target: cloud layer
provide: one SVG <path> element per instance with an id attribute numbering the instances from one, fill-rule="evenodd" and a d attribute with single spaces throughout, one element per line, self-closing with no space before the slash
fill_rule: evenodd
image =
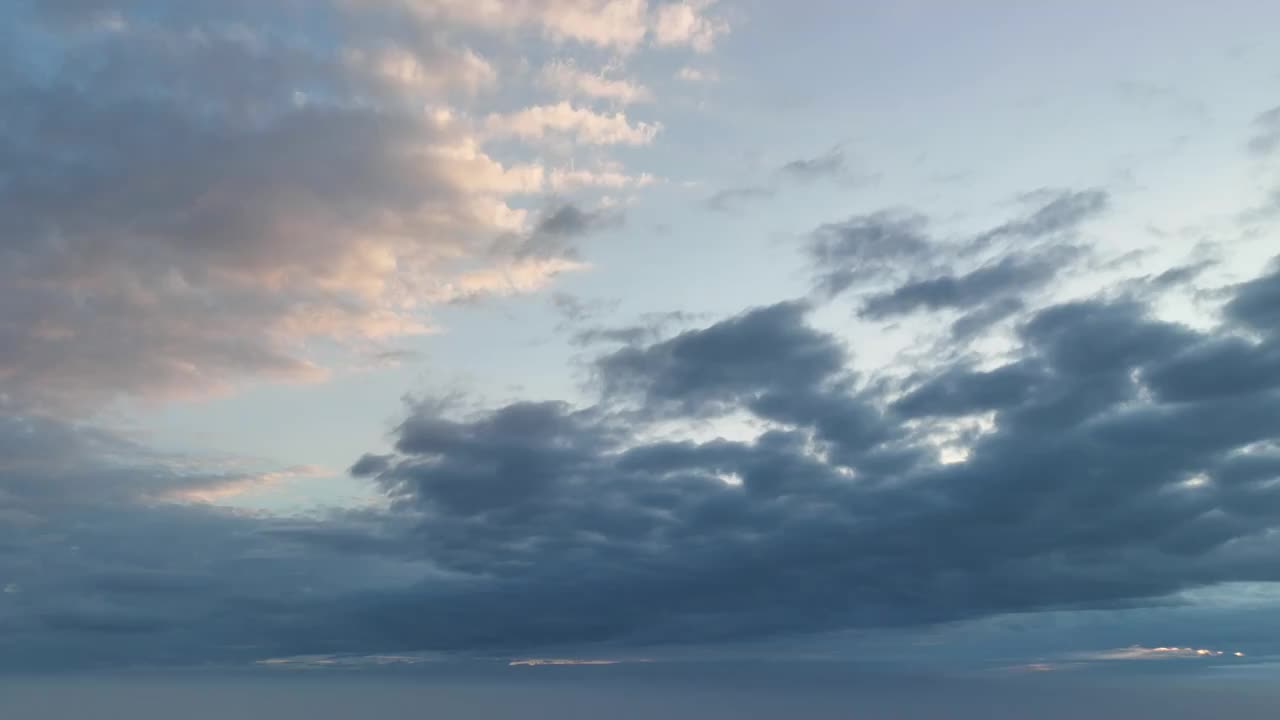
<path id="1" fill-rule="evenodd" d="M 5 538 L 4 574 L 16 589 L 2 600 L 12 656 L 59 664 L 69 649 L 95 642 L 81 663 L 117 659 L 175 662 L 185 653 L 221 659 L 419 652 L 510 655 L 599 646 L 648 648 L 865 628 L 909 627 L 1022 612 L 1159 605 L 1174 593 L 1231 582 L 1274 582 L 1280 475 L 1280 337 L 1274 311 L 1280 268 L 1226 289 L 1218 326 L 1203 330 L 1157 318 L 1142 296 L 1051 303 L 1016 322 L 1016 348 L 1004 363 L 984 369 L 946 360 L 901 384 L 859 377 L 855 349 L 809 323 L 810 305 L 790 301 L 760 308 L 658 341 L 644 340 L 598 357 L 599 403 L 583 408 L 560 402 L 520 402 L 458 417 L 429 402 L 415 406 L 395 432 L 393 453 L 368 453 L 351 468 L 387 493 L 389 509 L 346 512 L 323 520 L 251 518 L 186 504 L 138 505 L 152 498 L 191 498 L 226 479 L 176 474 L 139 451 L 58 423 L 6 426 L 5 442 L 34 449 L 3 469 L 7 512 L 22 520 Z M 659 440 L 650 429 L 746 416 L 757 431 L 746 439 Z M 120 482 L 98 483 L 104 456 L 123 457 Z M 960 461 L 943 450 L 962 444 Z"/>
<path id="2" fill-rule="evenodd" d="M 41 3 L 14 9 L 3 38 L 8 54 L 0 85 L 6 120 L 0 134 L 1 267 L 0 382 L 10 401 L 44 411 L 79 414 L 118 397 L 198 396 L 255 377 L 310 381 L 327 375 L 311 345 L 351 348 L 376 339 L 431 331 L 431 305 L 465 296 L 536 289 L 575 265 L 557 256 L 494 257 L 487 252 L 498 235 L 531 231 L 528 209 L 542 193 L 587 192 L 595 187 L 640 186 L 653 180 L 602 159 L 575 169 L 572 154 L 531 161 L 510 146 L 565 139 L 589 145 L 643 145 L 654 141 L 662 126 L 592 102 L 626 103 L 652 97 L 649 90 L 579 68 L 569 51 L 585 45 L 625 50 L 704 51 L 726 28 L 703 2 L 650 5 L 643 0 L 494 3 L 412 2 L 187 3 L 179 10 L 145 0 L 121 2 Z M 519 62 L 505 33 L 526 33 L 569 58 L 549 61 L 550 94 L 530 104 L 514 103 Z"/>
<path id="3" fill-rule="evenodd" d="M 1280 581 L 1280 258 L 1245 269 L 1227 243 L 1269 230 L 1266 208 L 1230 216 L 1227 239 L 1140 275 L 1121 277 L 1138 255 L 1110 256 L 1103 240 L 1134 207 L 1122 187 L 1043 188 L 1021 195 L 1006 216 L 955 232 L 912 208 L 841 207 L 797 221 L 799 281 L 734 314 L 650 313 L 616 324 L 571 295 L 552 295 L 583 392 L 461 406 L 457 399 L 411 398 L 384 443 L 344 460 L 359 502 L 286 516 L 218 506 L 241 493 L 333 475 L 303 459 L 280 464 L 156 451 L 106 422 L 117 401 L 203 396 L 255 380 L 315 381 L 388 349 L 387 339 L 433 331 L 440 305 L 541 290 L 560 275 L 593 267 L 586 241 L 635 224 L 630 193 L 700 187 L 641 166 L 668 134 L 690 143 L 688 118 L 707 101 L 665 103 L 660 78 L 713 79 L 710 54 L 731 27 L 712 0 L 390 0 L 257 1 L 60 0 L 2 9 L 0 17 L 0 509 L 0 669 L 236 664 L 255 668 L 418 665 L 439 657 L 487 657 L 528 664 L 592 664 L 713 649 L 853 643 L 920 658 L 903 639 L 1140 610 L 1143 638 L 1098 632 L 1054 650 L 999 660 L 1041 670 L 1175 657 L 1212 664 L 1280 658 L 1273 640 L 1250 638 L 1280 608 L 1236 597 Z M 833 194 L 866 177 L 838 145 L 713 194 L 705 204 L 722 212 L 831 181 Z M 625 291 L 740 265 L 678 271 L 678 237 L 648 271 L 612 276 Z M 1277 150 L 1277 111 L 1258 114 L 1244 142 L 1254 169 L 1267 173 Z M 1176 612 L 1212 613 L 1224 607 L 1231 621 L 1159 638 Z M 668 231 L 691 218 L 674 213 L 639 224 Z M 914 345 L 886 359 L 885 346 L 904 333 Z M 636 246 L 599 256 L 636 262 Z M 778 268 L 742 272 L 742 286 Z M 727 71 L 726 96 L 743 92 Z M 528 354 L 537 375 L 548 358 Z"/>

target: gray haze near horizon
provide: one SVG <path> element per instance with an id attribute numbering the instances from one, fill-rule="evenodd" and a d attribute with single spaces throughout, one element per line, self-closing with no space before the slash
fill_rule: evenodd
<path id="1" fill-rule="evenodd" d="M 231 717 L 253 720 L 340 720 L 357 717 L 398 720 L 517 720 L 531 717 L 582 720 L 606 717 L 616 720 L 728 720 L 732 718 L 815 720 L 1021 720 L 1032 717 L 1048 720 L 1156 718 L 1178 720 L 1206 717 L 1264 720 L 1274 717 L 1280 690 L 1228 678 L 1049 679 L 1042 676 L 1011 677 L 895 675 L 872 669 L 800 662 L 789 664 L 732 664 L 722 667 L 672 666 L 639 671 L 615 668 L 491 669 L 480 672 L 431 673 L 383 676 L 337 675 L 275 677 L 150 675 L 9 679 L 0 682 L 0 712 L 6 717 L 51 720 L 79 720 L 89 717 L 117 720 L 220 720 Z"/>

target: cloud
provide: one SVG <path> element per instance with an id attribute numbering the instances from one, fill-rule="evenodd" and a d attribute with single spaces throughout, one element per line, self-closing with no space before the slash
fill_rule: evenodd
<path id="1" fill-rule="evenodd" d="M 392 0 L 392 4 L 407 9 L 426 27 L 444 23 L 493 32 L 505 32 L 529 29 L 537 30 L 547 39 L 557 44 L 576 43 L 628 53 L 636 51 L 648 40 L 661 47 L 688 48 L 701 52 L 709 51 L 717 38 L 729 31 L 728 22 L 707 12 L 715 5 L 714 0 L 651 3 L 646 0 L 519 0 L 515 2 L 472 2 L 468 0 Z"/>
<path id="2" fill-rule="evenodd" d="M 281 470 L 253 473 L 235 477 L 211 479 L 205 482 L 184 483 L 183 487 L 165 491 L 156 496 L 156 500 L 174 502 L 193 502 L 213 504 L 251 492 L 278 485 L 292 480 L 321 477 L 332 474 L 323 467 L 310 465 L 288 467 Z"/>
<path id="3" fill-rule="evenodd" d="M 1240 285 L 1224 309 L 1228 318 L 1252 330 L 1274 336 L 1280 327 L 1280 263 L 1273 261 L 1272 271 L 1268 274 Z"/>
<path id="4" fill-rule="evenodd" d="M 309 349 L 319 337 L 356 357 L 394 337 L 433 332 L 432 305 L 464 297 L 529 291 L 582 264 L 563 257 L 495 256 L 493 238 L 534 233 L 528 196 L 593 187 L 639 188 L 655 180 L 601 157 L 593 167 L 549 170 L 538 161 L 504 161 L 488 139 L 540 143 L 555 136 L 590 144 L 648 144 L 661 126 L 562 102 L 506 114 L 493 110 L 493 96 L 505 88 L 501 64 L 476 48 L 499 55 L 504 38 L 482 35 L 514 27 L 540 27 L 550 39 L 626 45 L 623 31 L 647 34 L 651 12 L 646 2 L 531 2 L 501 9 L 484 3 L 422 2 L 371 3 L 325 0 L 301 12 L 245 2 L 194 2 L 158 15 L 131 3 L 39 4 L 16 11 L 3 35 L 40 37 L 47 63 L 14 62 L 0 94 L 11 119 L 0 132 L 7 181 L 0 186 L 0 229 L 6 239 L 0 271 L 0 391 L 30 411 L 78 416 L 123 398 L 170 399 L 230 391 L 249 378 L 316 383 L 331 373 Z M 604 82 L 584 90 L 638 101 L 642 90 Z"/>
<path id="5" fill-rule="evenodd" d="M 987 303 L 957 318 L 951 325 L 951 335 L 953 339 L 963 340 L 981 333 L 997 323 L 1022 313 L 1026 308 L 1024 301 L 1016 297 L 1004 297 Z"/>
<path id="6" fill-rule="evenodd" d="M 509 114 L 490 114 L 484 123 L 487 132 L 496 136 L 512 136 L 527 140 L 541 140 L 555 134 L 562 134 L 580 142 L 596 145 L 611 145 L 616 144 L 641 145 L 650 144 L 661 130 L 661 124 L 641 122 L 632 125 L 623 112 L 599 113 L 586 108 L 573 106 L 568 101 L 550 105 L 531 106 Z"/>
<path id="7" fill-rule="evenodd" d="M 793 391 L 814 388 L 838 373 L 845 361 L 845 350 L 833 339 L 805 328 L 799 321 L 808 308 L 802 303 L 784 303 L 748 312 L 707 329 L 687 331 L 665 341 L 643 348 L 626 348 L 599 360 L 599 370 L 609 392 L 641 395 L 647 408 L 676 403 L 685 413 L 698 414 L 715 405 L 739 402 L 745 397 L 777 385 Z"/>
<path id="8" fill-rule="evenodd" d="M 703 11 L 713 5 L 716 0 L 685 0 L 680 2 L 668 2 L 658 6 L 653 30 L 655 43 L 661 46 L 688 46 L 699 52 L 709 52 L 713 47 L 717 37 L 729 32 L 729 24 L 724 19 L 708 17 Z"/>
<path id="9" fill-rule="evenodd" d="M 1060 273 L 1091 252 L 1075 241 L 1080 226 L 1106 209 L 1109 201 L 1106 191 L 1043 190 L 1023 196 L 1026 201 L 1036 203 L 1030 212 L 968 237 L 943 239 L 932 237 L 926 216 L 906 211 L 881 211 L 818 227 L 807 237 L 807 250 L 813 267 L 816 296 L 827 299 L 870 286 L 883 288 L 862 293 L 858 313 L 863 319 L 884 320 L 921 311 L 962 311 L 951 323 L 951 341 L 967 341 L 1026 310 L 1030 295 L 1042 295 Z M 1181 276 L 1171 271 L 1147 282 L 1130 282 L 1131 290 L 1156 291 L 1178 283 Z"/>
<path id="10" fill-rule="evenodd" d="M 719 75 L 717 71 L 713 69 L 695 67 L 691 66 L 684 66 L 677 71 L 675 77 L 680 80 L 691 83 L 710 83 L 718 81 Z"/>
<path id="11" fill-rule="evenodd" d="M 495 243 L 494 250 L 499 256 L 513 256 L 519 265 L 537 267 L 538 263 L 550 267 L 547 263 L 566 262 L 576 263 L 577 252 L 576 241 L 623 223 L 623 213 L 609 208 L 585 209 L 572 202 L 555 202 L 540 212 L 527 233 L 503 236 Z M 576 269 L 567 265 L 563 265 L 558 271 Z"/>
<path id="12" fill-rule="evenodd" d="M 752 441 L 635 442 L 633 423 L 612 424 L 601 407 L 578 410 L 556 404 L 517 404 L 465 421 L 414 415 L 399 433 L 400 460 L 381 477 L 401 500 L 427 511 L 442 547 L 433 557 L 460 571 L 487 577 L 486 590 L 467 595 L 477 624 L 451 626 L 448 636 L 461 646 L 600 641 L 669 642 L 872 625 L 915 624 L 1004 612 L 1148 602 L 1178 590 L 1236 579 L 1266 579 L 1276 507 L 1263 475 L 1239 476 L 1248 449 L 1280 428 L 1280 400 L 1261 383 L 1254 394 L 1216 394 L 1168 404 L 1139 385 L 1145 369 L 1215 339 L 1189 328 L 1150 319 L 1141 305 L 1086 302 L 1042 309 L 1020 330 L 1020 361 L 981 373 L 954 367 L 930 377 L 884 414 L 848 384 L 848 355 L 832 338 L 805 326 L 803 305 L 768 307 L 600 360 L 606 396 L 640 404 L 656 418 L 705 417 L 743 410 L 771 425 Z M 926 437 L 911 430 L 910 417 L 994 413 L 993 429 L 975 439 L 964 462 L 939 465 Z M 525 599 L 517 619 L 497 599 L 509 592 Z M 408 597 L 379 606 L 382 612 L 409 613 Z M 1197 471 L 1214 480 L 1188 490 L 1182 482 Z"/>
<path id="13" fill-rule="evenodd" d="M 1095 189 L 1077 191 L 1045 189 L 1024 197 L 1036 207 L 1027 214 L 961 240 L 944 241 L 930 236 L 928 218 L 916 212 L 886 211 L 854 216 L 843 222 L 824 224 L 810 233 L 808 247 L 819 291 L 830 297 L 872 280 L 882 280 L 887 276 L 934 274 L 934 279 L 915 279 L 873 301 L 889 310 L 936 306 L 964 307 L 986 291 L 1012 290 L 1035 282 L 1051 272 L 1053 264 L 1066 262 L 1080 250 L 1067 242 L 1082 224 L 1104 212 L 1110 202 L 1107 191 Z M 1013 242 L 1012 247 L 999 249 L 988 265 L 958 276 L 950 267 L 971 262 L 1001 243 Z"/>
<path id="14" fill-rule="evenodd" d="M 652 92 L 646 87 L 624 79 L 613 79 L 606 77 L 605 73 L 593 73 L 582 70 L 573 61 L 557 60 L 545 65 L 541 74 L 541 82 L 568 98 L 583 97 L 614 101 L 621 105 L 651 101 L 653 97 Z"/>
<path id="15" fill-rule="evenodd" d="M 629 662 L 646 662 L 642 660 L 638 661 L 609 659 L 585 659 L 563 658 L 528 658 L 512 660 L 507 664 L 511 666 L 526 666 L 530 667 L 541 666 L 590 666 L 613 665 Z"/>
<path id="16" fill-rule="evenodd" d="M 395 656 L 434 652 L 513 657 L 621 657 L 634 650 L 855 629 L 889 630 L 1018 613 L 1166 605 L 1179 593 L 1233 583 L 1278 582 L 1273 560 L 1277 549 L 1280 400 L 1270 329 L 1255 310 L 1271 275 L 1229 288 L 1220 325 L 1199 329 L 1157 318 L 1140 299 L 1090 299 L 1044 306 L 1019 323 L 1006 359 L 983 369 L 944 360 L 892 384 L 858 376 L 852 348 L 812 324 L 805 302 L 778 303 L 603 355 L 596 364 L 601 394 L 594 405 L 522 401 L 464 414 L 432 404 L 412 405 L 393 435 L 393 452 L 371 451 L 351 471 L 387 494 L 390 506 L 307 518 L 241 517 L 201 504 L 147 504 L 139 499 L 173 488 L 209 486 L 216 473 L 176 473 L 172 463 L 107 434 L 50 420 L 0 426 L 0 492 L 6 512 L 22 522 L 0 525 L 0 577 L 22 589 L 0 601 L 7 637 L 0 664 L 39 667 L 130 662 L 252 661 L 264 658 Z M 982 429 L 963 437 L 963 459 L 944 462 L 935 431 L 940 425 L 982 418 Z M 656 430 L 713 423 L 722 418 L 749 418 L 749 433 L 697 440 Z M 1252 369 L 1226 383 L 1209 380 L 1224 363 Z"/>
<path id="17" fill-rule="evenodd" d="M 661 313 L 645 313 L 633 324 L 613 326 L 597 326 L 581 328 L 572 333 L 570 342 L 578 346 L 587 346 L 599 344 L 618 344 L 638 346 L 655 341 L 662 337 L 671 325 L 687 323 L 695 317 L 689 313 L 678 311 Z"/>
<path id="18" fill-rule="evenodd" d="M 1203 648 L 1181 647 L 1145 647 L 1136 645 L 1128 647 L 1079 655 L 1080 659 L 1100 661 L 1164 660 L 1216 658 L 1225 656 L 1234 657 L 1244 657 L 1244 653 L 1237 651 L 1228 651 Z"/>
<path id="19" fill-rule="evenodd" d="M 567 256 L 552 254 L 548 256 L 539 254 L 543 249 L 553 252 L 569 251 L 572 247 L 554 243 L 544 247 L 530 248 L 530 253 L 495 266 L 461 273 L 455 278 L 432 289 L 429 300 L 439 303 L 468 302 L 487 297 L 501 297 L 532 292 L 543 289 L 561 274 L 586 270 L 590 265 Z"/>
<path id="20" fill-rule="evenodd" d="M 885 212 L 855 216 L 843 222 L 824 224 L 811 233 L 808 252 L 818 270 L 817 283 L 823 293 L 829 296 L 838 294 L 864 280 L 889 270 L 927 260 L 934 251 L 933 241 L 926 235 L 927 219 L 921 215 Z"/>
<path id="21" fill-rule="evenodd" d="M 597 169 L 585 168 L 554 168 L 548 175 L 547 179 L 551 190 L 558 192 L 569 191 L 581 188 L 604 188 L 616 190 L 646 187 L 656 182 L 657 178 L 650 173 L 628 174 L 618 166 L 607 165 Z"/>
<path id="22" fill-rule="evenodd" d="M 430 97 L 459 88 L 473 94 L 496 87 L 498 77 L 497 71 L 490 62 L 470 49 L 451 49 L 434 46 L 429 54 L 392 44 L 368 49 L 356 47 L 345 50 L 342 60 L 353 73 L 383 83 L 388 91 Z"/>
<path id="23" fill-rule="evenodd" d="M 999 240 L 1032 240 L 1075 231 L 1086 221 L 1096 217 L 1104 212 L 1110 204 L 1109 194 L 1105 190 L 1093 189 L 1074 191 L 1066 190 L 1043 189 L 1027 195 L 1027 199 L 1036 203 L 1040 206 L 1030 214 L 998 226 L 975 238 L 972 244 L 979 249 Z"/>
<path id="24" fill-rule="evenodd" d="M 681 311 L 644 313 L 629 324 L 609 326 L 598 324 L 602 316 L 616 311 L 620 300 L 588 302 L 565 293 L 557 293 L 552 295 L 552 304 L 562 320 L 555 329 L 569 332 L 571 344 L 582 347 L 600 344 L 640 345 L 652 342 L 663 336 L 671 325 L 687 323 L 695 319 L 694 315 Z"/>
<path id="25" fill-rule="evenodd" d="M 513 3 L 469 2 L 462 0 L 401 0 L 400 4 L 410 9 L 425 23 L 450 22 L 485 30 L 510 30 L 531 26 L 541 30 L 547 38 L 557 42 L 571 41 L 626 51 L 634 50 L 643 40 L 647 32 L 648 7 L 646 0 L 535 0 Z"/>
<path id="26" fill-rule="evenodd" d="M 384 667 L 393 666 L 411 666 L 434 661 L 436 658 L 424 654 L 386 655 L 327 655 L 307 655 L 264 659 L 256 661 L 256 665 L 272 669 L 301 670 Z"/>
<path id="27" fill-rule="evenodd" d="M 785 176 L 804 182 L 825 178 L 842 176 L 847 172 L 846 161 L 843 149 L 839 147 L 835 147 L 819 156 L 791 161 L 781 166 L 779 172 Z"/>
<path id="28" fill-rule="evenodd" d="M 751 205 L 756 201 L 772 198 L 777 192 L 774 188 L 765 186 L 746 186 L 724 189 L 716 192 L 706 200 L 706 206 L 710 209 L 722 212 L 730 212 L 743 207 Z"/>
<path id="29" fill-rule="evenodd" d="M 1076 253 L 1074 248 L 1065 248 L 1061 251 L 1041 257 L 1025 258 L 1010 256 L 962 275 L 946 275 L 907 283 L 889 292 L 874 295 L 868 298 L 859 312 L 864 317 L 883 319 L 924 309 L 958 308 L 965 309 L 997 301 L 1009 300 L 1008 296 L 1044 285 L 1069 264 L 1072 256 Z"/>
<path id="30" fill-rule="evenodd" d="M 768 184 L 748 185 L 721 189 L 706 200 L 706 206 L 710 209 L 722 212 L 731 212 L 742 209 L 755 201 L 771 198 L 778 194 L 785 183 L 810 183 L 822 179 L 832 179 L 847 182 L 855 180 L 849 170 L 843 148 L 837 146 L 814 158 L 803 158 L 788 162 L 776 168 Z"/>
<path id="31" fill-rule="evenodd" d="M 599 211 L 590 212 L 584 211 L 572 204 L 565 204 L 556 208 L 540 219 L 534 229 L 534 233 L 538 235 L 560 238 L 580 237 L 588 233 L 596 226 L 606 219 L 604 214 Z"/>
<path id="32" fill-rule="evenodd" d="M 1280 106 L 1270 109 L 1258 115 L 1253 122 L 1256 133 L 1248 142 L 1248 149 L 1255 155 L 1259 157 L 1269 156 L 1280 147 Z"/>

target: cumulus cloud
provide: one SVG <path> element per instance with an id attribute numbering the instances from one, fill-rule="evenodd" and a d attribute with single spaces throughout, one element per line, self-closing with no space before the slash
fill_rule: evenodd
<path id="1" fill-rule="evenodd" d="M 349 474 L 385 502 L 297 518 L 238 513 L 217 505 L 235 493 L 324 472 L 314 467 L 256 468 L 155 452 L 118 434 L 50 412 L 116 395 L 200 392 L 243 376 L 322 377 L 302 347 L 315 336 L 355 342 L 430 330 L 422 305 L 540 288 L 558 274 L 581 268 L 575 244 L 622 218 L 570 197 L 542 205 L 513 197 L 558 187 L 628 185 L 626 169 L 603 164 L 576 178 L 490 155 L 488 139 L 645 145 L 659 126 L 567 103 L 471 113 L 457 104 L 492 91 L 502 72 L 467 45 L 423 30 L 454 23 L 630 52 L 650 43 L 704 50 L 724 29 L 703 3 L 581 0 L 379 3 L 350 0 L 316 5 L 326 27 L 347 28 L 334 48 L 306 42 L 310 19 L 236 0 L 151 15 L 105 2 L 47 4 L 22 17 L 58 60 L 36 75 L 5 69 L 0 153 L 12 169 L 0 189 L 0 303 L 0 668 L 244 663 L 285 668 L 417 664 L 440 654 L 497 657 L 530 664 L 592 664 L 680 645 L 769 640 L 845 630 L 890 631 L 1040 612 L 1165 606 L 1189 592 L 1280 581 L 1275 561 L 1280 519 L 1280 264 L 1218 291 L 1218 315 L 1194 326 L 1159 315 L 1150 291 L 1104 292 L 1063 302 L 1036 294 L 1078 255 L 1079 232 L 1111 203 L 1105 190 L 1035 192 L 1015 218 L 961 238 L 939 238 L 925 217 L 907 212 L 867 213 L 817 227 L 805 242 L 821 301 L 853 292 L 868 322 L 936 312 L 959 338 L 1006 320 L 1011 332 L 999 357 L 935 357 L 889 379 L 859 364 L 860 346 L 818 326 L 814 299 L 774 302 L 706 323 L 683 315 L 599 328 L 580 301 L 558 299 L 579 344 L 609 343 L 588 364 L 597 394 L 585 400 L 518 400 L 471 411 L 414 401 L 384 446 L 353 459 Z M 1094 661 L 1225 656 L 1234 641 L 1187 639 L 1191 647 L 1126 647 L 1090 655 Z M 779 166 L 786 183 L 840 174 L 846 159 L 835 151 Z M 1187 277 L 1174 272 L 1150 286 L 1176 289 Z M 400 28 L 393 42 L 368 28 Z M 214 21 L 233 10 L 245 23 Z"/>
<path id="2" fill-rule="evenodd" d="M 562 135 L 583 143 L 597 145 L 625 144 L 630 145 L 644 145 L 653 141 L 662 128 L 660 123 L 637 122 L 633 125 L 623 112 L 602 113 L 573 105 L 566 101 L 551 105 L 531 106 L 512 113 L 488 115 L 485 122 L 486 131 L 497 136 L 512 136 L 528 140 L 541 140 L 550 136 Z"/>
<path id="3" fill-rule="evenodd" d="M 657 178 L 649 173 L 628 174 L 616 165 L 607 165 L 596 169 L 579 167 L 571 168 L 556 168 L 550 171 L 547 177 L 550 189 L 556 192 L 569 191 L 580 188 L 602 188 L 614 190 L 641 188 L 657 182 Z"/>
<path id="4" fill-rule="evenodd" d="M 604 72 L 594 73 L 580 69 L 577 64 L 571 61 L 557 60 L 546 65 L 542 70 L 541 81 L 554 90 L 569 98 L 583 97 L 607 100 L 623 105 L 652 100 L 652 93 L 647 87 L 628 80 L 608 77 Z"/>
<path id="5" fill-rule="evenodd" d="M 700 52 L 707 52 L 711 50 L 718 36 L 728 32 L 729 26 L 725 20 L 707 16 L 704 11 L 714 4 L 714 0 L 685 0 L 680 2 L 669 2 L 658 6 L 654 26 L 654 40 L 659 45 L 680 45 L 689 46 Z"/>
<path id="6" fill-rule="evenodd" d="M 31 449 L 0 469 L 5 511 L 26 520 L 1 534 L 0 574 L 23 591 L 5 595 L 0 614 L 11 640 L 0 653 L 4 663 L 65 663 L 69 647 L 78 662 L 388 656 L 427 652 L 580 658 L 585 647 L 645 648 L 856 628 L 894 628 L 1034 611 L 1162 605 L 1175 593 L 1227 583 L 1274 581 L 1280 464 L 1277 330 L 1262 299 L 1277 277 L 1271 273 L 1229 288 L 1219 326 L 1198 329 L 1157 318 L 1141 299 L 1091 299 L 1048 305 L 1020 321 L 1007 361 L 981 370 L 959 362 L 919 370 L 900 388 L 855 373 L 856 350 L 811 324 L 808 304 L 787 301 L 607 353 L 595 363 L 601 395 L 593 405 L 522 401 L 463 415 L 434 404 L 413 405 L 394 433 L 392 452 L 372 450 L 351 471 L 386 492 L 390 507 L 307 519 L 234 516 L 200 504 L 138 505 L 138 495 L 191 482 L 112 437 L 52 423 L 0 427 L 4 447 Z M 737 438 L 656 439 L 654 427 L 749 417 L 755 430 Z M 987 417 L 959 461 L 944 462 L 931 423 Z M 1229 382 L 1213 380 L 1224 362 L 1246 368 Z M 117 468 L 119 482 L 95 483 L 107 466 Z"/>
<path id="7" fill-rule="evenodd" d="M 394 0 L 394 4 L 410 9 L 424 23 L 451 22 L 478 29 L 507 31 L 534 29 L 556 43 L 576 43 L 610 49 L 625 53 L 634 51 L 648 39 L 660 47 L 686 47 L 701 52 L 709 51 L 717 38 L 730 30 L 728 22 L 713 13 L 714 0 L 690 0 L 683 2 L 651 2 L 644 0 Z M 354 0 L 358 3 L 372 4 L 362 0 Z"/>
<path id="8" fill-rule="evenodd" d="M 535 290 L 582 264 L 563 257 L 493 256 L 494 238 L 535 232 L 525 196 L 590 188 L 639 188 L 654 180 L 608 161 L 549 172 L 539 161 L 505 161 L 489 147 L 490 137 L 539 142 L 553 135 L 589 144 L 648 144 L 661 125 L 562 103 L 503 113 L 476 112 L 502 84 L 498 63 L 470 46 L 475 31 L 500 29 L 510 22 L 544 28 L 552 39 L 625 44 L 621 31 L 646 33 L 652 9 L 643 1 L 519 3 L 372 3 L 331 0 L 300 9 L 241 2 L 196 2 L 172 12 L 150 13 L 142 2 L 42 3 L 17 12 L 5 33 L 40 39 L 49 64 L 14 63 L 0 87 L 8 121 L 0 133 L 6 180 L 0 187 L 0 306 L 0 392 L 35 411 L 82 414 L 120 397 L 174 398 L 232 390 L 245 377 L 317 382 L 330 374 L 306 349 L 318 337 L 353 351 L 400 336 L 434 331 L 430 305 L 459 298 Z M 639 101 L 643 88 L 568 78 L 591 97 Z"/>
<path id="9" fill-rule="evenodd" d="M 1093 301 L 1041 309 L 1020 331 L 1020 359 L 988 372 L 949 368 L 926 378 L 886 411 L 877 397 L 850 384 L 848 351 L 831 337 L 806 325 L 804 305 L 776 305 L 601 359 L 605 404 L 580 410 L 561 404 L 515 404 L 461 422 L 429 413 L 412 415 L 398 434 L 397 453 L 377 476 L 406 505 L 427 513 L 441 551 L 431 556 L 457 571 L 486 577 L 486 590 L 475 593 L 477 627 L 451 627 L 447 635 L 462 646 L 527 642 L 686 641 L 817 629 L 923 623 L 1003 612 L 1140 603 L 1188 588 L 1232 580 L 1275 580 L 1267 565 L 1275 523 L 1273 448 L 1261 447 L 1280 425 L 1280 407 L 1270 377 L 1256 379 L 1253 393 L 1214 391 L 1169 401 L 1143 387 L 1145 374 L 1165 360 L 1219 341 L 1215 335 L 1152 319 L 1142 305 Z M 744 410 L 770 426 L 753 440 L 636 442 L 633 427 L 610 422 L 610 408 L 638 403 L 654 418 L 715 416 Z M 941 464 L 927 437 L 911 429 L 917 418 L 995 413 L 991 430 L 974 440 L 965 462 Z M 498 597 L 523 597 L 519 618 L 506 614 Z M 379 606 L 382 612 L 409 612 L 405 598 Z M 1199 472 L 1212 480 L 1189 487 L 1184 480 Z"/>

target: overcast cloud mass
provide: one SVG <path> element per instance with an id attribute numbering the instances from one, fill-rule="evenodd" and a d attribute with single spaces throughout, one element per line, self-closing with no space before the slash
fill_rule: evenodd
<path id="1" fill-rule="evenodd" d="M 881 8 L 818 2 L 788 13 L 769 3 L 724 0 L 299 1 L 0 0 L 0 685 L 0 708 L 21 717 L 79 717 L 92 706 L 146 718 L 234 695 L 252 717 L 320 717 L 356 706 L 389 718 L 426 706 L 455 717 L 594 716 L 639 690 L 650 700 L 634 717 L 808 716 L 1023 717 L 1071 698 L 1095 717 L 1274 715 L 1280 600 L 1280 59 L 1262 30 L 1280 19 L 1264 2 L 1199 8 L 910 3 Z M 1089 51 L 1061 44 L 1068 35 L 1092 38 Z"/>

